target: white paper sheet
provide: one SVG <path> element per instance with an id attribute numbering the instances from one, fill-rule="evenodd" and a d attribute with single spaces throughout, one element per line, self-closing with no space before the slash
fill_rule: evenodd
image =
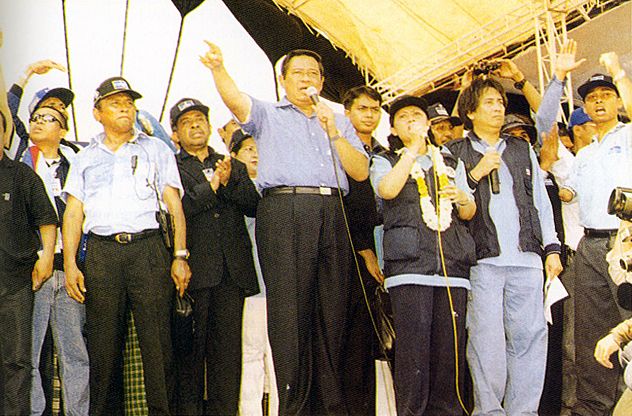
<path id="1" fill-rule="evenodd" d="M 544 309 L 545 317 L 548 323 L 552 325 L 553 321 L 551 310 L 551 306 L 557 302 L 564 299 L 570 296 L 559 278 L 556 277 L 552 280 L 547 281 L 544 291 Z"/>

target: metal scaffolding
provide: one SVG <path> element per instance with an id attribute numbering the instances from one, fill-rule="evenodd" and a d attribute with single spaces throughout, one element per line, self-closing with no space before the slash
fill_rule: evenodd
<path id="1" fill-rule="evenodd" d="M 511 58 L 532 47 L 536 47 L 538 64 L 539 88 L 542 92 L 552 76 L 553 60 L 556 55 L 557 48 L 562 45 L 567 35 L 567 30 L 590 20 L 594 16 L 623 2 L 615 0 L 542 0 L 526 2 L 510 13 L 491 22 L 445 46 L 435 54 L 384 79 L 372 82 L 371 86 L 377 89 L 388 104 L 403 94 L 423 95 L 444 88 L 458 88 L 461 75 L 472 65 L 484 59 L 503 58 Z M 566 86 L 565 103 L 572 107 L 572 82 L 569 78 Z M 461 69 L 455 73 L 450 70 L 455 62 L 462 63 Z"/>

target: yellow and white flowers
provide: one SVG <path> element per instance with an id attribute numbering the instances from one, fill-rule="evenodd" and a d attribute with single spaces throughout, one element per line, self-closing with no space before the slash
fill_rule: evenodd
<path id="1" fill-rule="evenodd" d="M 438 209 L 434 206 L 425 181 L 425 173 L 415 160 L 410 173 L 411 177 L 415 179 L 420 197 L 420 205 L 422 212 L 422 217 L 426 225 L 433 230 L 442 232 L 449 228 L 452 220 L 452 202 L 447 196 L 439 196 L 439 204 Z M 439 148 L 433 145 L 428 145 L 428 150 L 431 156 L 433 165 L 438 178 L 439 191 L 443 189 L 449 184 L 448 171 Z M 403 152 L 405 148 L 401 148 L 399 152 Z"/>

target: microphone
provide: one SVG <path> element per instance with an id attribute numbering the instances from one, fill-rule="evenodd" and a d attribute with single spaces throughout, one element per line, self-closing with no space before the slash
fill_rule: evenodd
<path id="1" fill-rule="evenodd" d="M 500 190 L 500 183 L 497 169 L 493 169 L 492 171 L 491 169 L 489 176 L 489 180 L 491 187 L 492 193 L 495 194 L 499 194 Z"/>
<path id="2" fill-rule="evenodd" d="M 619 305 L 624 309 L 628 310 L 628 311 L 632 310 L 632 283 L 624 282 L 618 286 L 617 291 L 617 300 Z"/>
<path id="3" fill-rule="evenodd" d="M 137 155 L 133 155 L 131 159 L 131 165 L 132 173 L 134 176 L 136 170 L 138 157 Z"/>
<path id="4" fill-rule="evenodd" d="M 489 172 L 488 178 L 491 188 L 492 193 L 495 194 L 499 194 L 500 190 L 500 182 L 497 169 L 494 169 Z M 490 148 L 487 148 L 487 152 L 493 151 L 496 150 L 492 147 L 488 147 Z"/>
<path id="5" fill-rule="evenodd" d="M 306 89 L 306 92 L 309 97 L 314 105 L 318 104 L 319 100 L 318 92 L 316 88 L 313 86 L 311 86 Z"/>

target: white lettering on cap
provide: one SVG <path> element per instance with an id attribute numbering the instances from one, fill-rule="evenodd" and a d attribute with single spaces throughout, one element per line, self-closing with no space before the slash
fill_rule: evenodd
<path id="1" fill-rule="evenodd" d="M 436 108 L 436 110 L 437 114 L 441 116 L 449 116 L 449 115 L 444 107 L 440 106 Z"/>
<path id="2" fill-rule="evenodd" d="M 591 81 L 602 80 L 604 80 L 605 79 L 603 75 L 598 75 L 600 76 L 595 76 L 591 78 Z"/>
<path id="3" fill-rule="evenodd" d="M 112 81 L 112 86 L 114 90 L 128 90 L 130 89 L 126 81 L 122 80 L 116 80 Z"/>
<path id="4" fill-rule="evenodd" d="M 192 100 L 187 100 L 178 104 L 178 108 L 181 112 L 182 111 L 185 109 L 196 105 L 196 103 Z"/>

